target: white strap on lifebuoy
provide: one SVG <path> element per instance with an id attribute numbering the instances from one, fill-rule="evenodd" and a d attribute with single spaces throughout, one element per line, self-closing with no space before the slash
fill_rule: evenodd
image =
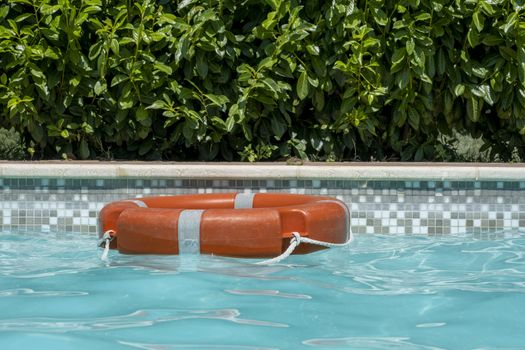
<path id="1" fill-rule="evenodd" d="M 180 255 L 189 254 L 200 254 L 200 230 L 201 218 L 204 210 L 183 210 L 180 214 L 178 220 L 178 235 L 179 253 Z"/>
<path id="2" fill-rule="evenodd" d="M 249 209 L 253 208 L 253 202 L 255 194 L 256 193 L 237 193 L 234 200 L 234 209 Z"/>
<path id="3" fill-rule="evenodd" d="M 123 202 L 131 202 L 135 204 L 140 207 L 147 208 L 148 208 L 147 204 L 144 202 L 140 200 L 136 199 L 132 199 L 128 200 L 123 200 Z"/>

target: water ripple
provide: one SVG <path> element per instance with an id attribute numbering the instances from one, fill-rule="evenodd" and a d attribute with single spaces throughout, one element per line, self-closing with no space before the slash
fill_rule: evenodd
<path id="1" fill-rule="evenodd" d="M 253 346 L 231 345 L 225 345 L 193 344 L 171 344 L 149 343 L 142 343 L 122 341 L 118 341 L 118 343 L 132 347 L 145 350 L 160 350 L 181 349 L 179 348 L 188 349 L 195 349 L 204 350 L 208 349 L 219 350 L 223 349 L 224 350 L 276 350 L 279 348 L 272 348 Z"/>
<path id="2" fill-rule="evenodd" d="M 444 291 L 455 290 L 477 292 L 510 292 L 525 293 L 524 283 L 525 277 L 525 240 L 522 235 L 507 239 L 489 241 L 462 237 L 447 237 L 443 238 L 384 236 L 378 235 L 374 237 L 357 236 L 351 254 L 339 256 L 330 251 L 323 255 L 323 259 L 316 268 L 326 271 L 325 277 L 312 279 L 308 277 L 298 278 L 302 283 L 320 288 L 340 291 L 346 293 L 367 295 L 435 294 Z"/>
<path id="3" fill-rule="evenodd" d="M 62 297 L 79 296 L 83 296 L 90 294 L 86 292 L 76 291 L 36 291 L 32 289 L 28 288 L 17 288 L 19 289 L 0 290 L 0 297 L 24 296 L 29 297 Z"/>
<path id="4" fill-rule="evenodd" d="M 348 347 L 352 349 L 388 350 L 396 349 L 411 350 L 443 350 L 443 348 L 436 347 L 413 343 L 409 341 L 410 337 L 349 337 L 345 338 L 322 338 L 305 340 L 302 343 L 310 346 L 327 348 L 332 347 Z"/>
<path id="5" fill-rule="evenodd" d="M 265 296 L 285 298 L 294 299 L 312 299 L 312 297 L 306 294 L 286 293 L 281 292 L 278 290 L 260 290 L 254 289 L 256 290 L 225 290 L 225 292 L 236 295 L 242 295 L 249 296 L 247 295 L 258 296 Z"/>
<path id="6" fill-rule="evenodd" d="M 161 323 L 191 319 L 210 319 L 227 321 L 239 324 L 243 324 L 255 326 L 274 327 L 282 328 L 288 326 L 287 324 L 250 319 L 239 318 L 240 312 L 235 309 L 203 310 L 156 309 L 152 309 L 148 310 L 144 309 L 126 315 L 92 318 L 68 318 L 64 319 L 50 318 L 20 318 L 0 320 L 0 331 L 24 331 L 39 332 L 62 333 L 76 331 L 100 331 L 126 328 L 147 327 Z"/>
<path id="7" fill-rule="evenodd" d="M 447 324 L 444 322 L 435 322 L 433 323 L 426 323 L 418 324 L 417 323 L 416 328 L 432 328 L 445 326 Z"/>

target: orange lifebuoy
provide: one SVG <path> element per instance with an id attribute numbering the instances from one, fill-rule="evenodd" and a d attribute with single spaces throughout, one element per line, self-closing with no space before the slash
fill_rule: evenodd
<path id="1" fill-rule="evenodd" d="M 106 232 L 111 232 L 112 240 L 109 247 L 127 254 L 172 254 L 195 253 L 240 257 L 265 257 L 278 255 L 285 251 L 294 232 L 312 239 L 333 243 L 345 243 L 349 238 L 349 210 L 343 202 L 334 198 L 309 195 L 274 193 L 224 193 L 220 194 L 206 194 L 148 197 L 112 202 L 106 205 L 100 212 L 100 238 Z M 298 247 L 293 253 L 308 253 L 324 248 L 316 245 L 305 244 Z"/>

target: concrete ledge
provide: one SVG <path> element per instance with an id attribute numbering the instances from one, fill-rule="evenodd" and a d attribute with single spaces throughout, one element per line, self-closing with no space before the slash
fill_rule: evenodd
<path id="1" fill-rule="evenodd" d="M 66 161 L 16 162 L 0 161 L 0 177 L 7 178 L 111 178 L 200 179 L 297 179 L 355 180 L 460 181 L 525 181 L 525 164 L 490 164 L 424 163 L 306 163 L 302 165 L 288 165 L 284 163 L 210 163 L 138 162 L 74 162 Z"/>

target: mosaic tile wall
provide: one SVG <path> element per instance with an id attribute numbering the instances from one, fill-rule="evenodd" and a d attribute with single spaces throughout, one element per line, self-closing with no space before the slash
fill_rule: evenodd
<path id="1" fill-rule="evenodd" d="M 355 233 L 414 234 L 432 235 L 491 232 L 510 229 L 525 228 L 525 182 L 471 182 L 397 181 L 303 180 L 194 180 L 190 179 L 170 180 L 116 179 L 60 179 L 0 178 L 0 231 L 27 231 L 97 233 L 97 213 L 108 202 L 121 199 L 152 195 L 168 195 L 192 193 L 231 192 L 287 192 L 303 194 L 317 194 L 333 196 L 345 201 L 350 208 L 352 229 Z"/>

